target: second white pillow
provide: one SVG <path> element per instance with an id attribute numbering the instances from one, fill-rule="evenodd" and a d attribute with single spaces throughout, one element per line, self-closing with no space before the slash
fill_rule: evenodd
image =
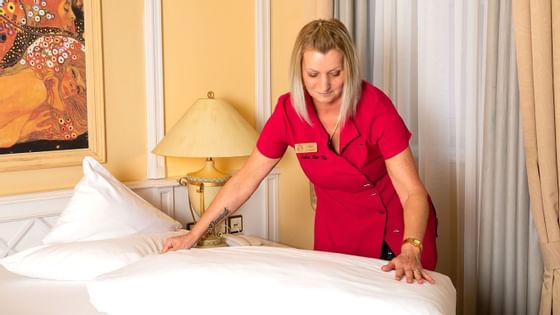
<path id="1" fill-rule="evenodd" d="M 121 237 L 141 233 L 153 233 L 175 231 L 181 228 L 181 224 L 147 202 L 118 180 L 94 159 L 86 156 L 83 161 L 83 167 L 84 177 L 76 186 L 72 197 L 69 203 L 62 213 L 54 228 L 43 239 L 43 244 L 48 244 L 90 240 L 98 240 Z"/>

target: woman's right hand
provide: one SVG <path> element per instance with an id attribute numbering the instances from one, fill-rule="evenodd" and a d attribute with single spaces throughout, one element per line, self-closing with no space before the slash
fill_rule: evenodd
<path id="1" fill-rule="evenodd" d="M 164 243 L 162 250 L 162 253 L 165 253 L 169 251 L 175 251 L 181 249 L 189 249 L 197 243 L 198 239 L 193 233 L 188 233 L 186 234 L 167 238 Z"/>

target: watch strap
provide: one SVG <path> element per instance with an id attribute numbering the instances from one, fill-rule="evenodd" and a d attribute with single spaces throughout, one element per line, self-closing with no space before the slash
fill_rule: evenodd
<path id="1" fill-rule="evenodd" d="M 409 238 L 404 239 L 402 243 L 403 245 L 405 244 L 409 244 L 415 247 L 419 248 L 419 249 L 421 252 L 423 247 L 422 245 L 422 241 L 418 239 L 409 237 Z"/>

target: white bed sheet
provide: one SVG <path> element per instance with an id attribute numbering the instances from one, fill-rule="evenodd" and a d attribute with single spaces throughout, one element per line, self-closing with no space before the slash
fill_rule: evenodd
<path id="1" fill-rule="evenodd" d="M 266 246 L 236 247 L 185 251 L 149 257 L 120 270 L 101 276 L 98 282 L 42 280 L 17 275 L 0 266 L 0 315 L 98 315 L 103 314 L 122 315 L 159 314 L 166 315 L 191 313 L 195 311 L 217 311 L 232 314 L 260 314 L 315 313 L 319 311 L 326 314 L 351 312 L 358 314 L 384 313 L 397 314 L 455 314 L 455 290 L 449 278 L 442 274 L 432 273 L 437 285 L 407 284 L 393 280 L 393 273 L 386 273 L 379 270 L 384 261 L 353 256 Z"/>
<path id="2" fill-rule="evenodd" d="M 62 281 L 35 279 L 17 275 L 0 266 L 0 314 L 5 315 L 98 315 L 100 314 L 89 301 L 88 291 L 85 282 L 75 281 Z"/>
<path id="3" fill-rule="evenodd" d="M 119 270 L 103 275 L 88 284 L 88 289 L 92 303 L 100 310 L 112 315 L 146 315 L 161 314 L 172 315 L 208 313 L 215 314 L 400 314 L 450 315 L 455 314 L 456 293 L 449 277 L 435 272 L 430 273 L 437 283 L 411 284 L 394 280 L 394 273 L 380 270 L 385 261 L 363 257 L 297 249 L 262 246 L 240 246 L 219 248 L 184 250 L 145 258 Z"/>

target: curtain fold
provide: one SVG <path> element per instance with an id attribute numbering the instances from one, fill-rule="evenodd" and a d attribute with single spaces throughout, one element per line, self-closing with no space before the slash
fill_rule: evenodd
<path id="1" fill-rule="evenodd" d="M 521 0 L 514 0 L 514 12 L 517 60 L 519 76 L 520 104 L 523 120 L 523 131 L 526 162 L 533 215 L 538 233 L 544 264 L 543 282 L 541 292 L 540 314 L 560 314 L 560 250 L 559 201 L 559 169 L 560 127 L 556 124 L 560 118 L 560 1 L 543 0 L 539 1 Z"/>

